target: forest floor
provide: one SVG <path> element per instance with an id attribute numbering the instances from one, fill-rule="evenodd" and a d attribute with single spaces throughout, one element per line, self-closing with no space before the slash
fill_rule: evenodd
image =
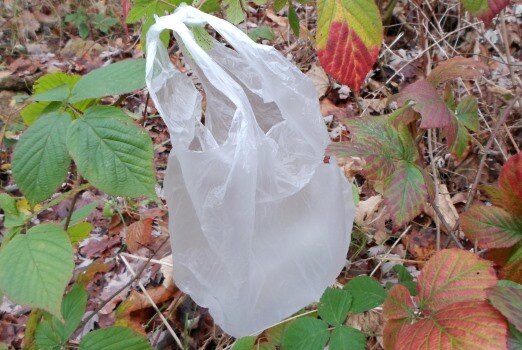
<path id="1" fill-rule="evenodd" d="M 463 12 L 456 1 L 399 1 L 385 24 L 385 38 L 378 61 L 360 93 L 354 95 L 347 86 L 338 84 L 326 75 L 318 63 L 313 42 L 317 18 L 315 5 L 296 5 L 301 25 L 301 35 L 295 38 L 289 26 L 286 9 L 276 14 L 270 6 L 249 5 L 247 21 L 238 26 L 246 32 L 260 26 L 269 26 L 275 34 L 274 40 L 261 39 L 262 43 L 274 46 L 314 81 L 321 103 L 321 110 L 333 141 L 346 140 L 349 136 L 343 121 L 365 115 L 381 115 L 389 113 L 388 99 L 405 85 L 426 76 L 438 62 L 457 56 L 476 57 L 491 69 L 482 80 L 457 82 L 457 93 L 469 93 L 479 100 L 480 131 L 472 134 L 471 142 L 460 159 L 451 155 L 443 143 L 435 143 L 434 149 L 429 150 L 426 142 L 421 142 L 425 164 L 434 164 L 438 176 L 439 208 L 450 227 L 454 227 L 466 204 L 470 186 L 476 179 L 481 160 L 481 151 L 509 98 L 519 98 L 513 112 L 497 134 L 480 175 L 480 184 L 496 184 L 501 167 L 509 156 L 519 152 L 522 141 L 521 97 L 522 83 L 522 5 L 510 5 L 489 28 Z M 171 281 L 166 205 L 144 200 L 131 200 L 109 196 L 91 187 L 79 195 L 75 208 L 91 205 L 93 210 L 88 219 L 94 227 L 88 238 L 75 248 L 76 272 L 89 279 L 87 313 L 97 312 L 74 337 L 78 338 L 93 329 L 118 324 L 127 325 L 145 335 L 157 349 L 175 348 L 174 340 L 148 299 L 147 293 L 190 349 L 227 349 L 234 340 L 216 327 L 206 309 L 200 308 Z M 84 75 L 94 69 L 122 59 L 144 57 L 139 43 L 140 25 L 128 25 L 128 33 L 122 24 L 122 9 L 119 1 L 67 1 L 5 0 L 0 9 L 0 191 L 21 196 L 11 175 L 11 155 L 17 140 L 26 127 L 18 112 L 27 104 L 33 82 L 42 74 L 59 71 Z M 469 251 L 475 247 L 459 232 L 454 240 L 439 223 L 432 207 L 426 202 L 423 212 L 397 233 L 392 230 L 382 197 L 360 174 L 362 166 L 355 158 L 342 158 L 338 161 L 349 179 L 354 180 L 360 191 L 351 246 L 345 268 L 337 280 L 342 284 L 361 273 L 371 275 L 384 284 L 398 280 L 392 266 L 403 265 L 415 276 L 435 251 L 438 237 L 443 247 L 462 246 Z M 162 187 L 170 146 L 168 132 L 145 89 L 129 95 L 104 98 L 104 104 L 117 104 L 131 112 L 153 139 L 158 194 L 162 197 Z M 17 305 L 0 298 L 0 341 L 18 349 L 22 347 L 30 308 Z M 381 349 L 383 320 L 381 310 L 377 309 L 349 319 L 350 323 L 374 336 L 368 339 L 368 349 Z M 40 214 L 38 221 L 60 221 L 67 217 L 72 200 L 66 200 Z M 83 8 L 88 15 L 83 21 L 88 31 L 86 38 L 80 37 L 77 25 L 67 15 L 77 12 Z M 72 174 L 59 190 L 63 192 L 72 188 L 76 180 Z M 147 264 L 140 276 L 135 276 L 120 258 L 127 260 L 134 271 L 139 271 Z M 29 212 L 33 209 L 21 200 L 18 207 Z M 94 22 L 94 14 L 103 14 L 96 20 L 113 18 L 105 23 Z M 172 57 L 181 66 L 179 52 L 173 50 Z M 6 232 L 0 219 L 0 238 Z M 146 288 L 146 294 L 139 288 L 136 280 Z M 475 201 L 487 201 L 486 197 L 478 196 Z"/>

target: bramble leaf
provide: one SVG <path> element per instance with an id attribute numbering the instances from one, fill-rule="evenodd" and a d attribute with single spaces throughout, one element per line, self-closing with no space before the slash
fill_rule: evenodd
<path id="1" fill-rule="evenodd" d="M 465 58 L 461 56 L 457 56 L 439 63 L 431 72 L 427 78 L 427 81 L 435 86 L 435 87 L 447 81 L 459 78 L 466 80 L 475 79 L 479 77 L 483 71 L 487 70 L 488 66 L 471 58 Z"/>
<path id="2" fill-rule="evenodd" d="M 373 0 L 353 0 L 349 1 L 333 0 L 320 0 L 318 4 L 318 19 L 316 40 L 317 44 L 317 53 L 319 60 L 325 71 L 338 81 L 349 86 L 353 90 L 357 92 L 361 89 L 362 84 L 377 58 L 383 38 L 383 29 L 379 10 Z"/>
<path id="3" fill-rule="evenodd" d="M 310 317 L 303 317 L 292 322 L 283 335 L 282 348 L 286 350 L 323 350 L 330 336 L 327 323 L 321 320 Z"/>
<path id="4" fill-rule="evenodd" d="M 461 100 L 456 109 L 455 114 L 458 125 L 458 129 L 456 139 L 451 150 L 455 154 L 460 157 L 462 156 L 469 142 L 470 137 L 467 129 L 475 132 L 479 130 L 478 107 L 476 99 L 470 95 Z"/>
<path id="5" fill-rule="evenodd" d="M 505 319 L 494 308 L 484 301 L 468 301 L 451 304 L 433 313 L 428 317 L 412 324 L 404 326 L 400 331 L 397 337 L 400 341 L 396 343 L 394 349 L 399 350 L 432 350 L 455 349 L 470 349 L 481 348 L 491 350 L 506 350 L 507 326 Z"/>
<path id="6" fill-rule="evenodd" d="M 243 10 L 242 0 L 223 0 L 222 4 L 224 5 L 226 15 L 226 19 L 233 24 L 236 25 L 244 21 L 247 16 Z"/>
<path id="7" fill-rule="evenodd" d="M 418 215 L 421 211 L 428 198 L 428 194 L 425 180 L 421 171 L 416 165 L 401 160 L 396 167 L 395 172 L 385 183 L 384 200 L 392 217 L 395 230 L 406 224 Z"/>
<path id="8" fill-rule="evenodd" d="M 509 280 L 522 284 L 522 247 L 521 245 L 509 259 L 507 263 L 501 271 L 502 278 Z"/>
<path id="9" fill-rule="evenodd" d="M 55 193 L 56 188 L 65 180 L 71 161 L 66 148 L 66 140 L 65 136 L 68 128 L 71 123 L 71 117 L 66 113 L 50 113 L 41 117 L 33 123 L 21 137 L 15 149 L 12 162 L 13 164 L 13 176 L 21 191 L 29 201 L 33 205 L 48 198 Z"/>
<path id="10" fill-rule="evenodd" d="M 61 310 L 62 295 L 72 275 L 74 264 L 72 247 L 66 233 L 59 226 L 52 224 L 42 224 L 29 229 L 25 235 L 18 234 L 0 252 L 0 288 L 10 300 L 16 303 L 41 308 L 62 319 Z"/>
<path id="11" fill-rule="evenodd" d="M 251 350 L 254 348 L 256 337 L 250 336 L 246 336 L 248 337 L 243 337 L 236 340 L 233 345 L 231 350 Z"/>
<path id="12" fill-rule="evenodd" d="M 109 95 L 117 95 L 132 92 L 145 87 L 145 59 L 129 59 L 96 69 L 81 78 L 76 84 L 72 90 L 72 95 L 69 101 L 73 103 L 89 99 L 103 97 Z"/>
<path id="13" fill-rule="evenodd" d="M 440 251 L 429 260 L 422 270 L 418 278 L 419 306 L 423 309 L 428 309 L 432 311 L 436 311 L 441 309 L 452 303 L 462 302 L 481 301 L 486 299 L 486 294 L 485 289 L 496 285 L 497 280 L 496 275 L 491 262 L 480 258 L 470 252 L 457 249 L 446 249 Z"/>
<path id="14" fill-rule="evenodd" d="M 113 326 L 106 328 L 96 330 L 85 335 L 81 341 L 79 347 L 80 350 L 98 350 L 102 349 L 107 350 L 120 350 L 124 349 L 129 350 L 153 350 L 147 339 L 136 333 L 130 328 L 118 326 Z"/>
<path id="15" fill-rule="evenodd" d="M 327 288 L 321 298 L 318 307 L 318 313 L 320 317 L 331 325 L 340 325 L 344 323 L 348 315 L 352 301 L 352 297 L 351 293 L 345 290 L 329 288 Z"/>
<path id="16" fill-rule="evenodd" d="M 407 318 L 411 317 L 413 315 L 414 305 L 411 298 L 410 294 L 408 290 L 405 286 L 399 284 L 393 286 L 390 290 L 386 299 L 383 306 L 383 315 L 386 320 L 391 320 Z"/>
<path id="17" fill-rule="evenodd" d="M 503 286 L 497 285 L 497 286 L 490 288 L 486 291 L 488 298 L 492 305 L 504 315 L 508 320 L 512 324 L 520 331 L 522 331 L 522 286 L 518 285 L 517 287 L 509 286 Z"/>
<path id="18" fill-rule="evenodd" d="M 93 228 L 94 228 L 92 224 L 87 222 L 83 222 L 70 226 L 67 230 L 68 235 L 72 244 L 78 243 L 88 237 Z"/>
<path id="19" fill-rule="evenodd" d="M 492 23 L 493 18 L 503 9 L 509 4 L 510 0 L 462 0 L 465 9 L 475 16 L 484 21 L 485 25 L 488 26 Z"/>
<path id="20" fill-rule="evenodd" d="M 517 154 L 510 157 L 502 167 L 499 178 L 499 188 L 502 198 L 503 208 L 514 215 L 522 217 L 522 151 Z"/>
<path id="21" fill-rule="evenodd" d="M 79 172 L 92 184 L 108 194 L 119 196 L 131 196 L 135 197 L 145 195 L 155 198 L 155 177 L 153 169 L 153 146 L 150 138 L 145 131 L 140 129 L 131 123 L 126 115 L 118 108 L 107 106 L 96 106 L 88 109 L 82 118 L 78 118 L 71 123 L 67 133 L 67 147 L 78 168 Z"/>
<path id="22" fill-rule="evenodd" d="M 512 246 L 522 240 L 522 217 L 515 217 L 501 208 L 482 205 L 475 205 L 461 216 L 461 227 L 468 239 L 473 240 L 478 240 L 478 243 L 481 248 L 506 248 Z"/>
<path id="23" fill-rule="evenodd" d="M 20 212 L 17 206 L 15 198 L 14 198 L 9 195 L 5 193 L 0 193 L 0 207 L 4 212 L 4 220 L 3 225 L 7 228 L 11 228 L 24 225 L 26 217 L 24 213 Z M 3 243 L 6 238 L 4 235 L 2 242 Z"/>
<path id="24" fill-rule="evenodd" d="M 364 350 L 366 347 L 366 338 L 364 334 L 360 331 L 352 327 L 346 326 L 343 325 L 335 328 L 332 333 L 329 345 L 329 350 L 344 350 L 348 349 L 353 350 Z"/>
<path id="25" fill-rule="evenodd" d="M 39 323 L 36 332 L 36 341 L 40 349 L 61 349 L 66 343 L 68 339 L 74 332 L 82 319 L 86 308 L 88 295 L 83 286 L 75 285 L 64 298 L 61 307 L 64 323 L 55 317 L 50 315 Z"/>
<path id="26" fill-rule="evenodd" d="M 350 292 L 353 298 L 350 309 L 350 313 L 355 314 L 370 310 L 382 304 L 386 297 L 386 292 L 382 286 L 374 279 L 368 276 L 357 276 L 349 281 L 344 287 L 343 289 Z"/>
<path id="27" fill-rule="evenodd" d="M 434 86 L 426 80 L 421 79 L 409 85 L 400 92 L 397 99 L 399 104 L 404 104 L 409 101 L 411 101 L 415 104 L 411 107 L 421 115 L 421 128 L 450 128 L 454 125 L 453 117 L 448 108 L 437 92 Z"/>

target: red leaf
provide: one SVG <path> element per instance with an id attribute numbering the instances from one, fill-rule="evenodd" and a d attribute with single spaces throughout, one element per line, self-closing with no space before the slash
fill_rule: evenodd
<path id="1" fill-rule="evenodd" d="M 415 307 L 411 299 L 410 293 L 406 287 L 399 284 L 395 284 L 391 289 L 383 305 L 383 315 L 386 320 L 391 320 L 407 318 L 411 316 Z"/>
<path id="2" fill-rule="evenodd" d="M 509 4 L 510 0 L 486 0 L 488 1 L 480 0 L 462 0 L 462 2 L 466 10 L 467 10 L 472 14 L 483 20 L 485 25 L 488 26 L 492 23 L 493 18 L 504 8 Z"/>
<path id="3" fill-rule="evenodd" d="M 503 200 L 503 208 L 504 208 L 515 215 L 522 216 L 522 152 L 509 158 L 502 168 L 500 173 L 499 182 L 499 187 Z"/>
<path id="4" fill-rule="evenodd" d="M 514 245 L 522 239 L 522 218 L 516 218 L 501 208 L 495 207 L 490 207 L 483 205 L 476 205 L 461 216 L 461 227 L 468 239 L 473 240 L 478 240 L 478 243 L 481 248 L 506 248 Z"/>
<path id="5" fill-rule="evenodd" d="M 399 339 L 399 335 L 403 329 L 410 325 L 410 321 L 406 319 L 396 320 L 398 319 L 394 319 L 386 322 L 383 331 L 383 344 L 385 350 L 391 350 L 396 349 L 398 341 L 402 341 L 405 339 Z"/>
<path id="6" fill-rule="evenodd" d="M 517 251 L 513 254 L 504 267 L 501 271 L 501 275 L 503 279 L 510 280 L 522 284 L 522 247 L 519 247 Z"/>
<path id="7" fill-rule="evenodd" d="M 507 345 L 507 324 L 502 315 L 485 301 L 469 301 L 451 304 L 433 314 L 429 317 L 413 324 L 403 327 L 397 337 L 399 341 L 395 346 L 394 350 L 426 350 L 459 349 L 472 349 L 505 350 Z"/>
<path id="8" fill-rule="evenodd" d="M 359 91 L 363 82 L 373 65 L 379 53 L 379 46 L 371 49 L 366 47 L 355 31 L 348 27 L 347 23 L 333 22 L 330 28 L 330 33 L 326 48 L 317 51 L 319 60 L 325 71 L 339 81 L 347 85 L 355 91 Z"/>
<path id="9" fill-rule="evenodd" d="M 493 286 L 497 283 L 497 278 L 491 262 L 484 260 L 469 252 L 457 249 L 447 249 L 440 251 L 429 260 L 423 269 L 418 279 L 419 303 L 422 309 L 427 309 L 431 311 L 436 311 L 452 303 L 468 301 L 479 301 L 487 299 L 485 289 Z"/>
<path id="10" fill-rule="evenodd" d="M 444 102 L 438 94 L 434 86 L 425 80 L 419 80 L 414 83 L 407 86 L 399 95 L 397 100 L 399 104 L 403 104 L 409 101 L 414 101 L 413 109 L 421 114 L 421 128 L 454 128 L 455 126 L 454 118 Z"/>
<path id="11" fill-rule="evenodd" d="M 482 73 L 481 71 L 487 70 L 488 66 L 471 58 L 466 58 L 459 56 L 440 62 L 435 69 L 433 69 L 427 78 L 427 81 L 435 86 L 457 78 L 461 78 L 466 80 L 478 78 Z"/>

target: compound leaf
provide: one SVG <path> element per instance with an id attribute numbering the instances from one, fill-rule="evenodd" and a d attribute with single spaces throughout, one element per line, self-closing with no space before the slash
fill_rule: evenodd
<path id="1" fill-rule="evenodd" d="M 318 58 L 325 71 L 338 81 L 349 86 L 352 90 L 359 92 L 366 76 L 377 59 L 383 37 L 383 29 L 379 10 L 373 0 L 353 0 L 349 1 L 335 0 L 319 0 L 318 5 L 318 20 L 316 40 Z"/>
<path id="2" fill-rule="evenodd" d="M 286 350 L 323 350 L 330 336 L 327 323 L 319 319 L 308 317 L 303 317 L 293 322 L 286 330 L 283 337 L 282 348 Z"/>
<path id="3" fill-rule="evenodd" d="M 386 297 L 386 292 L 382 286 L 374 279 L 368 276 L 357 276 L 349 281 L 344 287 L 343 289 L 350 292 L 353 297 L 351 305 L 350 312 L 354 314 L 370 310 L 382 304 Z"/>
<path id="4" fill-rule="evenodd" d="M 343 324 L 347 317 L 352 303 L 352 297 L 351 293 L 345 290 L 331 288 L 327 288 L 321 298 L 318 307 L 318 313 L 321 318 L 332 325 L 339 325 Z"/>
<path id="5" fill-rule="evenodd" d="M 101 329 L 88 333 L 81 341 L 79 347 L 80 350 L 119 350 L 123 349 L 128 350 L 153 350 L 147 339 L 136 333 L 130 328 L 118 326 L 113 326 L 107 328 Z"/>
<path id="6" fill-rule="evenodd" d="M 364 334 L 360 331 L 352 327 L 344 326 L 339 326 L 334 329 L 331 335 L 329 346 L 329 350 L 344 350 L 348 349 L 353 350 L 364 350 L 366 347 L 366 338 Z"/>

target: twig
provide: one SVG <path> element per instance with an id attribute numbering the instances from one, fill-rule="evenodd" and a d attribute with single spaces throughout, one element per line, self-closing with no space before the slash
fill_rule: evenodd
<path id="1" fill-rule="evenodd" d="M 469 209 L 477 190 L 478 185 L 485 163 L 486 158 L 496 136 L 501 127 L 505 122 L 511 111 L 521 94 L 519 93 L 516 97 L 512 99 L 497 122 L 484 149 L 484 153 L 482 157 L 480 162 L 478 171 L 473 184 L 470 192 L 468 195 L 467 201 L 465 207 L 465 212 Z"/>
<path id="2" fill-rule="evenodd" d="M 104 301 L 86 318 L 81 322 L 77 328 L 80 329 L 84 327 L 102 308 L 118 295 L 134 283 L 138 279 L 148 266 L 148 265 L 155 255 L 163 246 L 167 242 L 169 238 L 167 237 L 160 245 L 158 248 L 138 271 L 136 275 L 128 282 L 120 288 Z"/>
<path id="3" fill-rule="evenodd" d="M 71 221 L 72 215 L 74 211 L 75 205 L 79 196 L 81 191 L 77 191 L 74 195 L 72 199 L 69 211 L 64 225 L 64 229 L 66 232 L 68 228 Z M 80 186 L 83 181 L 83 177 L 79 173 L 76 184 L 75 188 L 76 187 Z"/>
<path id="4" fill-rule="evenodd" d="M 160 265 L 164 266 L 173 267 L 173 264 L 169 263 L 159 260 L 154 259 L 150 259 L 135 255 L 127 253 L 120 253 L 120 255 L 127 256 L 125 257 L 132 258 L 138 260 L 147 261 L 150 263 L 160 264 Z"/>
<path id="5" fill-rule="evenodd" d="M 430 159 L 430 163 L 432 170 L 432 174 L 434 182 L 435 195 L 433 200 L 432 207 L 438 207 L 439 189 L 438 173 L 437 170 L 434 158 L 433 145 L 433 129 L 428 129 L 428 146 Z M 440 245 L 440 224 L 438 218 L 438 214 L 437 217 L 434 221 L 436 226 L 436 250 L 439 251 L 441 246 Z"/>
<path id="6" fill-rule="evenodd" d="M 152 306 L 155 310 L 167 329 L 176 342 L 180 349 L 184 349 L 184 348 L 179 338 L 172 328 L 169 323 L 164 316 L 148 293 L 136 274 L 135 273 L 130 265 L 124 256 L 120 255 L 119 258 L 123 261 L 127 268 L 130 272 L 137 280 L 138 285 Z"/>
<path id="7" fill-rule="evenodd" d="M 382 260 L 381 260 L 370 274 L 369 276 L 372 277 L 377 271 L 382 264 L 390 253 L 398 244 L 406 234 L 411 228 L 413 226 L 409 225 L 403 232 L 399 237 L 393 244 L 388 251 L 382 258 Z"/>

